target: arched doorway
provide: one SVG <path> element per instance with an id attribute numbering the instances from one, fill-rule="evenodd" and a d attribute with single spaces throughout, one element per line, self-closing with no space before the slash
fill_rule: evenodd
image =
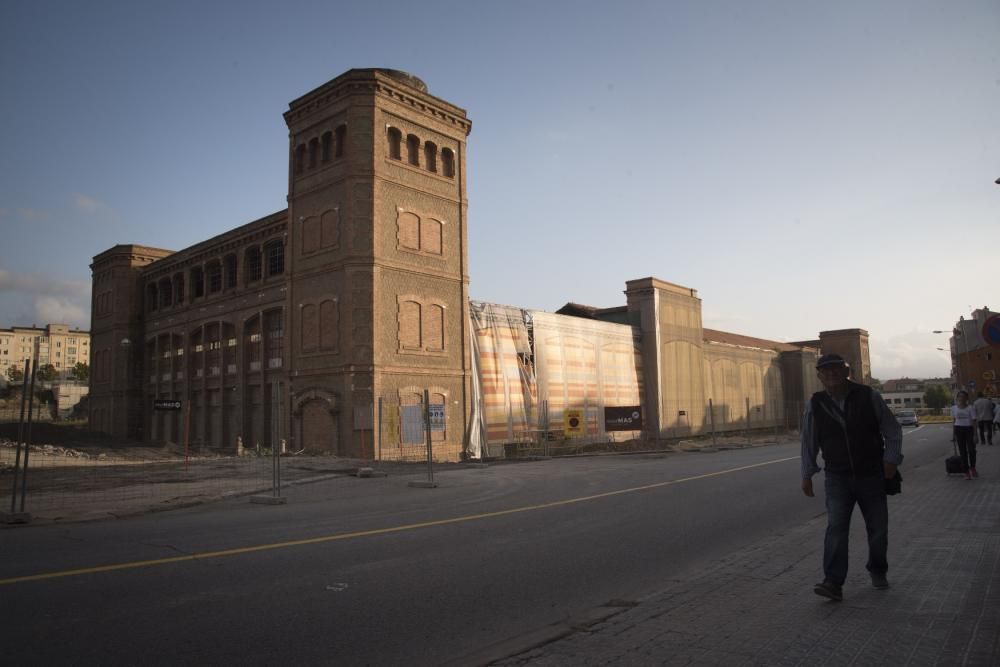
<path id="1" fill-rule="evenodd" d="M 303 404 L 301 413 L 302 435 L 301 445 L 306 451 L 315 453 L 326 452 L 340 455 L 337 440 L 337 428 L 336 417 L 330 412 L 328 404 L 324 400 L 316 399 Z"/>
<path id="2" fill-rule="evenodd" d="M 339 456 L 343 455 L 338 436 L 338 409 L 335 395 L 331 392 L 317 389 L 311 389 L 302 393 L 294 402 L 293 413 L 296 423 L 298 438 L 297 448 L 313 453 L 331 453 Z"/>

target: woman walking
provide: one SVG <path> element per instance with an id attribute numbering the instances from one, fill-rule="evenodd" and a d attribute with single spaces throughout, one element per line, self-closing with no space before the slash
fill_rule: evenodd
<path id="1" fill-rule="evenodd" d="M 954 424 L 953 428 L 955 440 L 966 471 L 965 476 L 967 481 L 979 476 L 976 470 L 975 417 L 974 408 L 968 404 L 968 393 L 962 389 L 956 395 L 956 404 L 951 407 L 951 413 Z"/>

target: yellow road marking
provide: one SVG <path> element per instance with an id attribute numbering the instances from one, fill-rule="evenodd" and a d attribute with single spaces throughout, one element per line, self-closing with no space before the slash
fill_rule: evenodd
<path id="1" fill-rule="evenodd" d="M 58 571 L 0 579 L 0 586 L 27 582 L 133 569 L 190 561 L 206 560 L 272 550 L 380 535 L 491 518 L 563 506 L 684 483 L 747 470 L 800 458 L 795 456 L 710 473 L 574 498 L 477 514 L 402 525 L 398 526 L 322 536 L 281 542 L 162 558 Z"/>

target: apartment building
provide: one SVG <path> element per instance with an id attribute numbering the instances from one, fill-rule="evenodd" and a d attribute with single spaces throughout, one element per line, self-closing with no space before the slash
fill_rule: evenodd
<path id="1" fill-rule="evenodd" d="M 69 372 L 78 362 L 89 363 L 90 345 L 90 333 L 61 324 L 49 324 L 44 327 L 21 327 L 17 326 L 7 329 L 0 329 L 0 369 L 5 374 L 12 365 L 23 371 L 25 360 L 37 359 L 39 366 L 50 364 L 60 373 Z"/>

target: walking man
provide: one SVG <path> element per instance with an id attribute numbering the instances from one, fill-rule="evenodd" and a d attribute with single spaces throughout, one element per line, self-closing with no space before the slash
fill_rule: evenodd
<path id="1" fill-rule="evenodd" d="M 976 422 L 978 427 L 979 443 L 986 445 L 992 445 L 993 429 L 993 419 L 994 405 L 991 399 L 987 397 L 984 393 L 980 392 L 979 396 L 973 404 Z"/>
<path id="2" fill-rule="evenodd" d="M 902 462 L 902 429 L 878 392 L 865 385 L 848 380 L 850 370 L 844 358 L 837 354 L 825 354 L 818 360 L 816 368 L 824 390 L 813 395 L 805 412 L 801 437 L 801 488 L 806 497 L 814 497 L 812 477 L 818 472 L 817 455 L 822 452 L 825 475 L 825 494 L 828 523 L 825 535 L 823 564 L 824 580 L 813 587 L 816 594 L 837 601 L 843 600 L 842 588 L 848 571 L 848 542 L 851 518 L 855 504 L 859 506 L 865 521 L 868 541 L 867 569 L 876 590 L 889 588 L 887 577 L 888 519 L 886 481 L 895 479 L 898 465 Z"/>

